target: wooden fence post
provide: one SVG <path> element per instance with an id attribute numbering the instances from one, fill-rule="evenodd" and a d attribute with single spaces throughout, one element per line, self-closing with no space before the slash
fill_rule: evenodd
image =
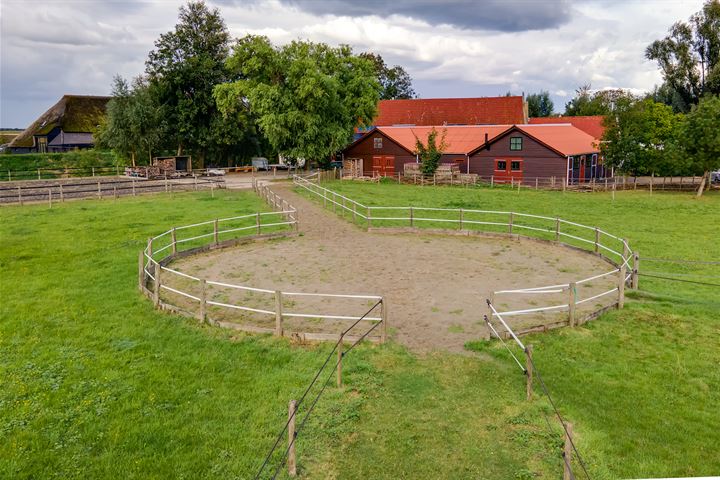
<path id="1" fill-rule="evenodd" d="M 555 240 L 556 242 L 559 241 L 560 235 L 560 219 L 558 218 L 556 218 L 555 233 Z"/>
<path id="2" fill-rule="evenodd" d="M 341 333 L 339 337 L 338 345 L 337 350 L 337 387 L 342 387 L 342 370 L 343 348 L 343 334 Z"/>
<path id="3" fill-rule="evenodd" d="M 117 186 L 115 185 L 113 185 L 113 191 L 114 199 L 117 200 L 118 196 L 117 190 Z"/>
<path id="4" fill-rule="evenodd" d="M 572 431 L 572 424 L 565 422 L 565 428 L 563 458 L 564 459 L 563 480 L 572 480 L 574 477 L 571 470 L 572 454 L 572 445 L 571 441 Z"/>
<path id="5" fill-rule="evenodd" d="M 260 233 L 261 235 L 261 225 L 260 212 L 257 212 L 256 215 L 256 226 L 258 236 Z"/>
<path id="6" fill-rule="evenodd" d="M 526 373 L 527 379 L 526 392 L 528 401 L 532 400 L 533 393 L 533 389 L 532 385 L 533 381 L 533 369 L 532 356 L 533 346 L 530 344 L 528 344 L 525 349 L 526 357 Z"/>
<path id="7" fill-rule="evenodd" d="M 381 323 L 382 321 L 381 330 L 381 342 L 386 344 L 387 338 L 388 311 L 385 297 L 381 297 Z"/>
<path id="8" fill-rule="evenodd" d="M 215 219 L 213 223 L 213 234 L 214 244 L 218 246 L 219 240 L 219 220 Z"/>
<path id="9" fill-rule="evenodd" d="M 353 203 L 353 223 L 355 223 L 356 219 L 356 205 L 357 204 Z"/>
<path id="10" fill-rule="evenodd" d="M 176 230 L 174 226 L 171 230 L 172 251 L 173 255 L 177 253 L 177 249 L 176 242 L 177 244 L 176 237 Z"/>
<path id="11" fill-rule="evenodd" d="M 512 234 L 513 232 L 513 219 L 514 215 L 513 212 L 510 212 L 509 217 L 509 233 Z"/>
<path id="12" fill-rule="evenodd" d="M 21 186 L 18 185 L 18 201 L 21 207 L 23 205 L 23 201 L 21 191 Z"/>
<path id="13" fill-rule="evenodd" d="M 635 252 L 633 256 L 633 268 L 631 280 L 631 287 L 633 290 L 637 290 L 639 285 L 639 279 L 640 257 L 638 252 Z"/>
<path id="14" fill-rule="evenodd" d="M 372 226 L 371 221 L 371 211 L 369 207 L 367 207 L 367 229 L 369 230 L 371 227 Z"/>
<path id="15" fill-rule="evenodd" d="M 52 208 L 52 190 L 50 187 L 48 190 L 48 196 L 49 208 Z"/>
<path id="16" fill-rule="evenodd" d="M 98 198 L 101 199 L 102 199 L 102 196 L 101 183 L 99 180 L 97 183 L 98 194 Z"/>
<path id="17" fill-rule="evenodd" d="M 284 336 L 283 321 L 283 313 L 282 292 L 279 290 L 275 290 L 275 328 L 274 335 L 280 337 Z"/>
<path id="18" fill-rule="evenodd" d="M 462 231 L 463 229 L 463 227 L 464 213 L 462 208 L 460 208 L 459 213 L 459 230 Z"/>
<path id="19" fill-rule="evenodd" d="M 159 263 L 155 263 L 156 268 L 154 268 L 155 280 L 154 284 L 153 301 L 155 306 L 158 306 L 160 301 L 161 272 L 162 267 Z"/>
<path id="20" fill-rule="evenodd" d="M 59 184 L 60 200 L 63 204 L 64 202 L 64 193 L 63 184 L 61 183 Z"/>
<path id="21" fill-rule="evenodd" d="M 134 178 L 132 181 L 132 195 L 135 196 L 136 196 L 136 182 Z"/>
<path id="22" fill-rule="evenodd" d="M 628 255 L 627 252 L 627 247 L 624 246 L 624 252 L 621 258 L 621 265 L 619 270 L 618 287 L 618 309 L 622 309 L 624 305 L 625 290 L 626 276 L 626 270 L 627 266 L 625 261 Z"/>
<path id="23" fill-rule="evenodd" d="M 535 189 L 538 190 L 538 177 L 536 177 L 535 180 Z"/>
<path id="24" fill-rule="evenodd" d="M 296 412 L 296 400 L 290 400 L 289 404 L 288 419 L 288 460 L 287 458 L 288 472 L 289 476 L 294 477 L 297 475 L 297 465 L 295 444 L 296 434 L 295 430 Z"/>
<path id="25" fill-rule="evenodd" d="M 409 217 L 410 227 L 413 228 L 414 224 L 414 210 L 412 206 L 410 207 L 409 208 Z"/>
<path id="26" fill-rule="evenodd" d="M 577 286 L 575 282 L 569 283 L 568 317 L 569 327 L 575 327 L 576 323 L 575 315 L 576 305 L 576 288 Z"/>
<path id="27" fill-rule="evenodd" d="M 596 226 L 595 228 L 595 237 L 594 248 L 594 252 L 597 253 L 599 252 L 599 246 L 600 232 L 598 228 Z"/>
<path id="28" fill-rule="evenodd" d="M 142 291 L 145 283 L 144 268 L 144 254 L 142 250 L 139 252 L 138 265 L 138 286 L 140 291 Z"/>
<path id="29" fill-rule="evenodd" d="M 493 188 L 494 184 L 494 175 L 491 175 L 490 178 L 490 187 Z"/>
<path id="30" fill-rule="evenodd" d="M 201 322 L 205 322 L 207 318 L 207 287 L 205 279 L 200 279 L 200 302 L 198 318 Z"/>

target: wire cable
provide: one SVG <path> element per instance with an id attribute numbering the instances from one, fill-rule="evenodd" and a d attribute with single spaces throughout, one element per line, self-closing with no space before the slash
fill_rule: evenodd
<path id="1" fill-rule="evenodd" d="M 637 272 L 638 275 L 652 278 L 668 280 L 686 283 L 701 285 L 707 286 L 720 287 L 720 284 L 705 282 L 696 281 L 684 279 L 669 277 L 654 275 L 645 273 Z"/>
<path id="2" fill-rule="evenodd" d="M 720 265 L 720 261 L 699 261 L 695 260 L 675 259 L 651 258 L 641 257 L 640 260 L 643 261 L 674 263 L 700 264 L 715 265 Z"/>
<path id="3" fill-rule="evenodd" d="M 523 372 L 527 375 L 527 371 L 526 369 L 510 349 L 507 344 L 494 327 L 489 320 L 487 315 L 484 315 L 484 319 L 486 323 L 491 330 L 495 335 L 502 343 Z"/>

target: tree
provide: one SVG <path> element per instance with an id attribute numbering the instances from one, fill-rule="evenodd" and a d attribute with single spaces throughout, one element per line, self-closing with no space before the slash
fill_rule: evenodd
<path id="1" fill-rule="evenodd" d="M 702 99 L 699 103 L 686 117 L 679 130 L 677 144 L 681 153 L 685 155 L 698 172 L 703 172 L 703 178 L 697 192 L 697 197 L 701 196 L 709 179 L 710 172 L 720 168 L 720 127 L 720 97 L 714 96 L 709 96 Z"/>
<path id="2" fill-rule="evenodd" d="M 296 41 L 281 47 L 274 47 L 267 37 L 247 36 L 238 41 L 227 63 L 236 81 L 217 85 L 214 94 L 219 110 L 227 115 L 246 108 L 254 116 L 261 131 L 273 148 L 285 157 L 319 161 L 321 165 L 329 164 L 330 156 L 351 142 L 355 127 L 368 125 L 375 115 L 380 88 L 371 62 L 353 54 L 349 46 L 331 47 L 322 43 Z"/>
<path id="3" fill-rule="evenodd" d="M 161 35 L 146 63 L 146 71 L 158 104 L 162 105 L 163 116 L 171 127 L 169 131 L 170 141 L 177 146 L 178 154 L 185 148 L 200 158 L 201 164 L 208 154 L 217 154 L 245 137 L 245 125 L 232 125 L 224 121 L 218 110 L 213 94 L 214 87 L 230 80 L 225 63 L 228 57 L 230 36 L 218 9 L 209 10 L 203 1 L 192 1 L 179 9 L 179 21 L 174 30 Z"/>
<path id="4" fill-rule="evenodd" d="M 447 147 L 445 140 L 447 130 L 443 130 L 442 134 L 440 138 L 440 143 L 437 142 L 438 133 L 433 127 L 427 137 L 425 145 L 416 135 L 416 153 L 419 157 L 421 161 L 421 169 L 424 175 L 433 175 L 437 169 L 443 153 Z"/>
<path id="5" fill-rule="evenodd" d="M 676 161 L 671 148 L 681 117 L 668 106 L 648 98 L 639 100 L 623 96 L 615 105 L 615 111 L 605 119 L 605 132 L 600 149 L 605 158 L 606 165 L 635 175 L 658 174 L 677 174 L 682 167 Z"/>
<path id="6" fill-rule="evenodd" d="M 708 93 L 720 94 L 720 0 L 708 0 L 701 11 L 690 17 L 689 22 L 677 22 L 669 29 L 669 33 L 665 38 L 655 41 L 647 47 L 645 54 L 648 59 L 657 61 L 664 77 L 665 85 L 677 95 L 672 104 L 677 111 L 686 112 L 699 101 L 703 94 Z"/>
<path id="7" fill-rule="evenodd" d="M 584 116 L 607 115 L 614 111 L 618 103 L 622 103 L 633 98 L 633 95 L 626 91 L 621 89 L 606 89 L 593 92 L 589 83 L 580 87 L 576 91 L 576 96 L 569 102 L 565 105 L 565 115 L 570 116 Z"/>
<path id="8" fill-rule="evenodd" d="M 396 65 L 389 69 L 383 58 L 378 54 L 368 52 L 366 53 L 361 53 L 360 57 L 371 61 L 375 69 L 377 79 L 380 85 L 380 100 L 397 99 L 411 99 L 417 97 L 412 85 L 412 79 L 408 73 L 400 66 Z"/>
<path id="9" fill-rule="evenodd" d="M 127 81 L 119 76 L 115 76 L 112 91 L 113 98 L 108 102 L 106 120 L 98 135 L 98 145 L 111 148 L 120 156 L 124 158 L 130 158 L 132 165 L 136 166 L 136 159 L 140 153 L 146 154 L 150 163 L 153 151 L 158 148 L 162 135 L 163 124 L 158 106 L 150 93 L 148 84 L 141 78 L 137 78 L 133 83 L 132 90 L 128 85 Z"/>
<path id="10" fill-rule="evenodd" d="M 552 115 L 554 108 L 554 104 L 548 91 L 540 91 L 539 93 L 527 95 L 528 111 L 530 117 L 548 117 Z"/>

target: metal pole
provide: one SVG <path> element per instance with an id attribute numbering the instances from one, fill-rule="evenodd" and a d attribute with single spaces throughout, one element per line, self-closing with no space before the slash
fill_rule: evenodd
<path id="1" fill-rule="evenodd" d="M 289 418 L 288 423 L 288 458 L 287 463 L 289 476 L 294 477 L 297 475 L 295 442 L 296 436 L 295 430 L 296 410 L 296 400 L 290 400 L 288 414 Z"/>

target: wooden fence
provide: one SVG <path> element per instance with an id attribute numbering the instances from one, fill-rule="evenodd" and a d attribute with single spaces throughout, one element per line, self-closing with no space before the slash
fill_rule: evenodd
<path id="1" fill-rule="evenodd" d="M 309 178 L 295 177 L 294 183 L 323 202 L 324 206 L 350 218 L 355 223 L 364 224 L 368 230 L 401 232 L 406 231 L 432 231 L 440 233 L 520 237 L 549 242 L 596 255 L 607 261 L 614 268 L 603 273 L 563 284 L 495 291 L 495 295 L 531 296 L 527 303 L 534 306 L 529 308 L 506 311 L 499 314 L 511 316 L 567 311 L 567 318 L 560 321 L 531 326 L 521 331 L 522 334 L 568 325 L 573 326 L 595 318 L 609 308 L 623 306 L 625 285 L 637 285 L 638 265 L 637 258 L 626 240 L 597 227 L 585 225 L 559 218 L 509 211 L 401 206 L 368 206 L 314 183 Z M 578 296 L 578 289 L 585 284 L 612 276 L 616 277 L 613 288 L 584 298 Z M 611 303 L 582 317 L 576 315 L 577 306 L 612 297 Z M 557 304 L 536 307 L 539 296 L 564 293 L 568 301 Z"/>
<path id="2" fill-rule="evenodd" d="M 284 291 L 223 282 L 184 273 L 168 266 L 173 260 L 206 251 L 264 239 L 283 237 L 296 234 L 298 226 L 297 210 L 266 186 L 253 181 L 254 190 L 278 211 L 257 213 L 174 227 L 148 240 L 147 247 L 139 253 L 138 268 L 138 287 L 157 307 L 196 318 L 201 321 L 239 330 L 258 333 L 272 333 L 277 336 L 291 336 L 306 340 L 337 340 L 339 332 L 331 331 L 312 332 L 293 330 L 285 323 L 290 319 L 348 322 L 358 320 L 380 323 L 379 335 L 365 337 L 370 341 L 383 342 L 387 339 L 387 310 L 384 298 L 376 295 L 350 295 Z M 320 308 L 324 308 L 324 301 L 341 300 L 353 303 L 355 312 L 302 311 L 290 310 L 298 299 L 311 298 L 320 302 Z M 211 308 L 226 312 L 240 312 L 245 315 L 264 320 L 260 322 L 215 321 L 210 312 Z M 366 316 L 356 313 L 366 308 L 367 302 L 381 302 L 380 316 Z M 233 301 L 226 299 L 228 291 L 243 292 L 254 297 Z M 346 334 L 345 341 L 359 340 L 356 336 Z M 170 301 L 164 296 L 173 296 L 176 300 Z M 274 322 L 273 326 L 265 325 Z"/>

